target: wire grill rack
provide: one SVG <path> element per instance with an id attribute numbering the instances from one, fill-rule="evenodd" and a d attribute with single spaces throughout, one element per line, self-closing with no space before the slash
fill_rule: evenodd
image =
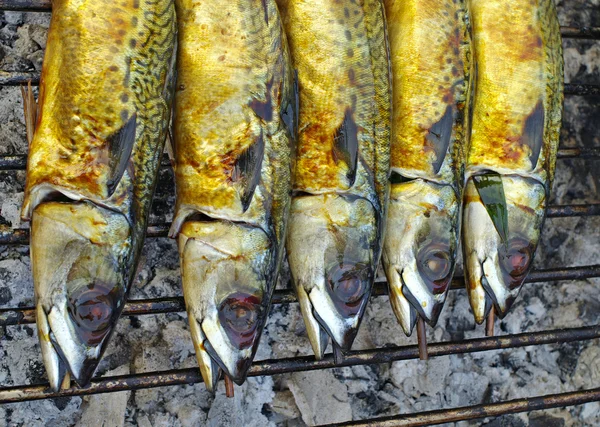
<path id="1" fill-rule="evenodd" d="M 496 403 L 400 415 L 343 424 L 349 426 L 421 426 L 498 416 L 530 411 L 577 405 L 600 400 L 600 388 L 552 394 Z M 53 393 L 47 384 L 0 387 L 0 404 L 52 398 L 78 396 L 203 382 L 198 369 L 193 368 L 94 378 L 89 386 L 82 388 L 76 386 Z M 472 339 L 450 342 L 430 343 L 427 348 L 429 357 L 551 344 L 558 344 L 600 338 L 600 325 Z M 417 344 L 351 352 L 337 360 L 331 353 L 318 362 L 312 357 L 297 357 L 255 362 L 250 369 L 249 376 L 262 376 L 349 366 L 388 363 L 401 360 L 419 359 Z M 551 281 L 582 280 L 600 277 L 600 264 L 586 266 L 535 270 L 529 276 L 526 282 L 532 284 Z M 126 304 L 122 314 L 132 316 L 186 311 L 182 297 L 131 300 Z M 576 205 L 556 205 L 548 207 L 548 218 L 600 216 L 600 203 Z M 35 323 L 34 307 L 0 309 L 0 327 Z M 0 10 L 35 12 L 47 12 L 51 10 L 51 0 L 0 0 Z M 14 86 L 28 83 L 39 84 L 39 72 L 10 72 L 0 71 L 0 86 Z M 26 229 L 9 229 L 0 227 L 0 245 L 28 245 L 30 232 Z M 600 27 L 574 27 L 562 26 L 561 31 L 564 38 L 600 40 Z M 558 159 L 600 159 L 600 148 L 561 148 L 558 153 Z M 565 95 L 600 96 L 600 85 L 566 84 Z M 0 157 L 0 171 L 24 170 L 26 166 L 26 155 Z M 273 304 L 288 304 L 297 301 L 292 289 L 275 290 Z M 147 238 L 166 237 L 170 223 L 151 224 L 147 231 Z M 381 277 L 376 283 L 373 292 L 374 296 L 387 294 L 387 285 Z M 463 277 L 454 277 L 451 290 L 464 288 Z M 169 167 L 168 159 L 164 159 L 161 166 Z"/>

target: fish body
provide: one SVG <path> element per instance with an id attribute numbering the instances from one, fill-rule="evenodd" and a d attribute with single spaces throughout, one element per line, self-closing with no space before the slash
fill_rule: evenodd
<path id="1" fill-rule="evenodd" d="M 81 386 L 87 384 L 95 369 L 121 311 L 134 276 L 143 241 L 170 112 L 175 35 L 175 11 L 172 0 L 134 0 L 119 4 L 106 0 L 55 0 L 40 84 L 39 109 L 35 133 L 30 145 L 22 219 L 31 221 L 31 257 L 36 300 L 37 325 L 42 353 L 51 386 L 57 390 L 67 369 Z"/>
<path id="2" fill-rule="evenodd" d="M 299 122 L 298 155 L 289 231 L 286 246 L 291 273 L 313 350 L 317 358 L 322 357 L 330 337 L 343 350 L 349 350 L 356 334 L 370 294 L 381 252 L 389 187 L 389 165 L 391 105 L 391 75 L 383 4 L 378 0 L 369 0 L 358 2 L 282 0 L 280 4 L 294 64 L 298 72 L 300 105 Z"/>
<path id="3" fill-rule="evenodd" d="M 285 37 L 276 4 L 270 0 L 203 1 L 177 0 L 178 32 L 177 90 L 175 97 L 174 135 L 177 200 L 171 236 L 178 239 L 184 295 L 198 363 L 208 389 L 214 390 L 221 369 L 239 385 L 243 382 L 257 348 L 261 332 L 266 320 L 282 254 L 289 210 L 297 118 L 294 74 Z"/>
<path id="4" fill-rule="evenodd" d="M 514 1 L 508 9 L 506 3 L 498 0 L 470 0 L 470 8 L 473 26 L 474 54 L 478 69 L 473 111 L 471 145 L 468 157 L 463 224 L 463 243 L 467 288 L 476 321 L 481 323 L 493 305 L 498 315 L 504 317 L 514 301 L 531 266 L 540 235 L 554 172 L 561 122 L 563 94 L 563 62 L 560 32 L 555 6 L 552 0 Z"/>
<path id="5" fill-rule="evenodd" d="M 385 0 L 394 80 L 393 119 L 393 136 L 391 152 L 392 183 L 383 258 L 384 267 L 389 284 L 392 307 L 405 333 L 410 335 L 418 314 L 432 325 L 436 323 L 446 297 L 453 273 L 458 245 L 464 169 L 468 139 L 468 100 L 471 90 L 469 86 L 471 71 L 471 40 L 465 1 L 427 0 Z"/>

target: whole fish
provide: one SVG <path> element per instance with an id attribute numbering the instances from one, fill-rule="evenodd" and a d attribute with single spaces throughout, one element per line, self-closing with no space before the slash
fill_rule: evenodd
<path id="1" fill-rule="evenodd" d="M 31 221 L 31 257 L 36 300 L 37 326 L 43 358 L 51 385 L 55 390 L 59 388 L 67 369 L 81 386 L 87 384 L 95 369 L 121 311 L 134 276 L 143 241 L 170 112 L 175 32 L 175 10 L 172 0 L 132 0 L 116 3 L 110 0 L 55 0 L 41 78 L 37 124 L 29 152 L 23 218 Z"/>
<path id="2" fill-rule="evenodd" d="M 391 154 L 392 182 L 386 234 L 383 252 L 383 262 L 390 289 L 390 300 L 397 318 L 406 334 L 410 336 L 418 314 L 431 325 L 435 325 L 444 303 L 453 273 L 458 245 L 467 139 L 467 109 L 471 69 L 470 32 L 465 1 L 431 0 L 385 0 L 394 80 L 394 98 L 393 137 Z"/>
<path id="3" fill-rule="evenodd" d="M 171 237 L 178 236 L 184 294 L 192 336 L 201 373 L 209 390 L 215 389 L 221 369 L 239 385 L 243 382 L 256 350 L 267 316 L 281 260 L 289 210 L 297 120 L 294 75 L 279 14 L 274 0 L 202 1 L 176 0 L 179 28 L 178 38 L 177 85 L 174 122 L 177 201 Z"/>
<path id="4" fill-rule="evenodd" d="M 509 7 L 501 0 L 471 0 L 470 7 L 473 26 L 474 53 L 478 71 L 473 111 L 471 146 L 468 158 L 467 174 L 469 178 L 465 191 L 465 208 L 463 218 L 463 241 L 467 288 L 476 321 L 481 324 L 493 304 L 498 315 L 503 318 L 514 301 L 530 269 L 541 231 L 554 172 L 561 122 L 563 94 L 563 63 L 560 30 L 553 0 L 520 0 L 511 2 Z"/>
<path id="5" fill-rule="evenodd" d="M 293 60 L 298 73 L 300 102 L 298 158 L 287 246 L 289 265 L 312 347 L 317 358 L 322 357 L 328 342 L 328 334 L 342 350 L 349 350 L 355 337 L 370 294 L 381 252 L 389 187 L 389 162 L 391 122 L 391 76 L 384 10 L 381 0 L 367 0 L 359 2 L 343 2 L 331 0 L 281 0 L 281 6 Z"/>

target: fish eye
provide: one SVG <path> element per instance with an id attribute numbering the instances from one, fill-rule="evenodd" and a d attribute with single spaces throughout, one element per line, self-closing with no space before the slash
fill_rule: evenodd
<path id="1" fill-rule="evenodd" d="M 327 277 L 330 293 L 339 310 L 346 315 L 351 315 L 356 314 L 359 310 L 364 296 L 367 291 L 371 276 L 370 269 L 365 264 L 343 264 L 335 266 L 331 269 Z"/>
<path id="2" fill-rule="evenodd" d="M 81 287 L 69 295 L 67 310 L 72 320 L 77 327 L 76 329 L 81 339 L 88 344 L 95 344 L 99 343 L 108 331 L 114 318 L 117 307 L 117 300 L 118 288 L 112 285 L 100 282 L 96 282 L 87 286 Z"/>
<path id="3" fill-rule="evenodd" d="M 531 262 L 533 253 L 531 244 L 523 238 L 518 237 L 512 239 L 505 245 L 501 245 L 499 249 L 499 255 L 501 267 L 507 274 L 513 278 L 519 279 L 526 274 Z"/>
<path id="4" fill-rule="evenodd" d="M 230 295 L 222 302 L 218 310 L 219 319 L 232 343 L 241 349 L 251 345 L 256 334 L 258 322 L 260 318 L 261 308 L 261 299 L 257 296 L 245 293 L 238 292 Z"/>
<path id="5" fill-rule="evenodd" d="M 451 278 L 453 263 L 449 245 L 442 243 L 430 243 L 420 250 L 417 256 L 417 265 L 420 273 L 434 294 L 440 293 L 444 292 Z"/>

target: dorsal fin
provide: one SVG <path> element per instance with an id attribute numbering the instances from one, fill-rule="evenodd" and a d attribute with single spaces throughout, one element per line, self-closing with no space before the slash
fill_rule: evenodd
<path id="1" fill-rule="evenodd" d="M 490 217 L 496 230 L 500 236 L 503 243 L 507 244 L 508 238 L 508 214 L 502 178 L 498 173 L 492 172 L 486 172 L 485 174 L 473 176 L 475 186 L 479 194 L 480 198 Z"/>
<path id="2" fill-rule="evenodd" d="M 135 112 L 124 125 L 116 132 L 107 138 L 109 161 L 109 178 L 107 184 L 109 196 L 112 195 L 121 179 L 129 161 L 136 137 L 136 120 L 137 116 Z"/>
<path id="3" fill-rule="evenodd" d="M 531 114 L 527 118 L 523 127 L 523 134 L 521 140 L 521 142 L 529 147 L 531 151 L 530 158 L 532 169 L 536 167 L 543 143 L 545 113 L 542 101 L 539 101 Z"/>
<path id="4" fill-rule="evenodd" d="M 356 124 L 353 119 L 353 113 L 351 108 L 348 108 L 345 113 L 344 120 L 334 135 L 333 154 L 335 162 L 344 162 L 348 168 L 347 176 L 350 188 L 353 185 L 356 177 L 357 162 L 358 156 L 358 129 Z"/>
<path id="5" fill-rule="evenodd" d="M 426 139 L 430 147 L 435 151 L 436 159 L 432 164 L 433 169 L 435 174 L 439 173 L 447 154 L 452 134 L 454 119 L 453 108 L 449 104 L 444 114 L 440 120 L 431 126 L 427 135 L 426 134 Z"/>
<path id="6" fill-rule="evenodd" d="M 238 190 L 244 212 L 248 209 L 257 185 L 260 181 L 262 164 L 264 153 L 264 141 L 262 132 L 255 140 L 238 158 L 235 164 L 232 174 L 232 181 L 236 182 L 242 189 Z"/>

